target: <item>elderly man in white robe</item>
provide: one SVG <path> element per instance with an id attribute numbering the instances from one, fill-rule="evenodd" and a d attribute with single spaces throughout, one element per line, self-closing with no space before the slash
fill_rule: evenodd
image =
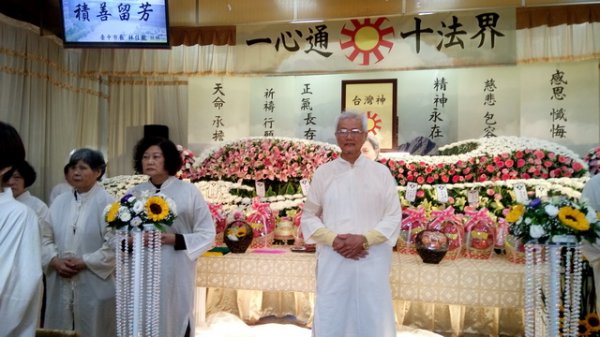
<path id="1" fill-rule="evenodd" d="M 51 230 L 43 233 L 43 259 L 47 280 L 47 302 L 45 314 L 45 328 L 77 331 L 82 337 L 114 337 L 116 333 L 116 314 L 114 274 L 115 262 L 114 234 L 108 229 L 104 219 L 104 208 L 115 200 L 98 182 L 105 170 L 105 164 L 102 154 L 98 151 L 84 148 L 76 151 L 71 155 L 69 166 L 73 174 L 74 192 L 60 194 L 50 207 Z"/>
<path id="2" fill-rule="evenodd" d="M 42 277 L 40 233 L 36 215 L 31 209 L 14 199 L 10 188 L 4 184 L 2 177 L 10 170 L 12 166 L 24 160 L 25 152 L 23 144 L 16 130 L 8 124 L 0 122 L 0 177 L 0 254 L 1 258 L 0 267 L 0 337 L 8 336 L 31 337 L 35 336 L 42 299 Z"/>
<path id="3" fill-rule="evenodd" d="M 582 248 L 583 255 L 587 258 L 594 272 L 594 278 L 596 293 L 596 310 L 600 310 L 600 242 L 598 241 L 595 243 L 584 242 Z M 596 212 L 600 212 L 600 175 L 598 174 L 590 179 L 585 185 L 582 192 L 582 197 L 588 201 L 590 207 L 594 209 Z"/>
<path id="4" fill-rule="evenodd" d="M 316 337 L 396 337 L 396 327 L 389 280 L 393 247 L 397 239 L 401 217 L 401 210 L 395 181 L 388 168 L 362 155 L 361 148 L 367 137 L 367 121 L 365 115 L 344 111 L 336 121 L 336 140 L 341 149 L 341 157 L 319 167 L 314 174 L 304 208 L 301 224 L 304 237 L 317 243 L 317 283 L 313 333 Z"/>

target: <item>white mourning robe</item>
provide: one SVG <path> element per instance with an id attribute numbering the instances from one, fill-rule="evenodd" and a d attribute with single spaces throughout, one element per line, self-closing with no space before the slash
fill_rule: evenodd
<path id="1" fill-rule="evenodd" d="M 32 195 L 29 191 L 25 191 L 15 199 L 18 201 L 30 207 L 36 214 L 40 220 L 49 220 L 49 210 L 47 206 L 43 201 L 36 197 Z"/>
<path id="2" fill-rule="evenodd" d="M 51 205 L 56 198 L 57 197 L 61 194 L 67 192 L 73 192 L 73 188 L 69 183 L 65 182 L 61 182 L 54 186 L 51 191 L 49 197 L 48 201 L 48 205 Z"/>
<path id="3" fill-rule="evenodd" d="M 115 289 L 114 278 L 115 258 L 114 237 L 104 220 L 104 208 L 115 199 L 106 192 L 98 182 L 88 193 L 64 193 L 58 196 L 50 208 L 50 218 L 52 229 L 49 234 L 45 233 L 43 238 L 44 252 L 43 261 L 47 279 L 47 303 L 45 315 L 45 328 L 69 330 L 73 329 L 86 337 L 113 337 L 116 333 L 115 316 Z M 70 279 L 59 276 L 56 270 L 48 265 L 53 256 L 61 256 L 66 252 L 73 252 L 86 263 L 87 268 Z M 73 309 L 69 308 L 72 301 Z"/>
<path id="4" fill-rule="evenodd" d="M 182 234 L 186 245 L 186 250 L 175 250 L 173 245 L 162 245 L 160 307 L 160 330 L 159 337 L 183 337 L 188 326 L 190 324 L 190 337 L 194 336 L 194 324 L 195 320 L 193 315 L 194 297 L 196 286 L 196 261 L 199 256 L 212 247 L 215 236 L 215 227 L 208 207 L 201 193 L 194 185 L 171 176 L 160 186 L 160 192 L 173 200 L 176 206 L 177 216 L 172 226 L 167 228 L 167 232 Z M 131 192 L 135 195 L 139 195 L 143 191 L 147 191 L 151 194 L 157 193 L 157 188 L 149 182 L 145 182 L 134 187 Z"/>
<path id="5" fill-rule="evenodd" d="M 11 337 L 15 336 L 24 337 L 34 336 L 37 328 L 42 298 L 42 282 L 41 247 L 40 234 L 37 217 L 31 209 L 14 199 L 10 188 L 5 188 L 0 194 L 0 324 L 0 337 Z"/>
<path id="6" fill-rule="evenodd" d="M 596 309 L 600 311 L 600 241 L 596 241 L 596 243 L 590 243 L 584 240 L 582 247 L 582 253 L 588 260 L 594 272 L 594 278 L 596 293 Z M 600 174 L 597 174 L 586 183 L 582 192 L 582 197 L 588 200 L 589 204 L 596 212 L 600 212 Z"/>
<path id="7" fill-rule="evenodd" d="M 313 333 L 318 337 L 396 337 L 396 330 L 389 278 L 391 266 L 392 249 L 396 242 L 401 220 L 401 210 L 395 181 L 387 167 L 360 155 L 353 165 L 340 158 L 319 167 L 315 172 L 306 201 L 301 221 L 301 227 L 305 238 L 309 238 L 318 228 L 325 227 L 338 234 L 364 234 L 373 228 L 389 239 L 381 244 L 370 247 L 367 257 L 357 260 L 347 259 L 335 252 L 331 246 L 317 245 L 317 283 Z"/>

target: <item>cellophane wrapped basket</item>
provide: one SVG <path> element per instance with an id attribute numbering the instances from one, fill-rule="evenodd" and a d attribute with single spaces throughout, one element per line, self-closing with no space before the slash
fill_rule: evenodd
<path id="1" fill-rule="evenodd" d="M 465 208 L 465 233 L 464 256 L 468 258 L 477 259 L 489 259 L 493 253 L 495 242 L 496 224 L 492 219 L 487 209 L 483 208 L 479 210 L 474 210 Z"/>
<path id="2" fill-rule="evenodd" d="M 246 218 L 246 220 L 252 228 L 254 237 L 250 246 L 250 248 L 263 248 L 272 246 L 274 239 L 274 232 L 276 224 L 276 219 L 274 214 L 268 203 L 264 202 L 261 202 L 259 198 L 254 198 L 252 202 L 250 214 Z"/>
<path id="3" fill-rule="evenodd" d="M 416 238 L 419 233 L 427 228 L 427 222 L 424 208 L 420 207 L 416 208 L 413 207 L 409 208 L 402 209 L 402 221 L 400 225 L 400 233 L 397 242 L 397 251 L 401 253 L 410 254 L 416 254 Z"/>

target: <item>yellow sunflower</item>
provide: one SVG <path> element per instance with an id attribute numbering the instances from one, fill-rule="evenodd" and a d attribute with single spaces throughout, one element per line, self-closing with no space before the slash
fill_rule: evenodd
<path id="1" fill-rule="evenodd" d="M 591 336 L 592 332 L 586 320 L 579 320 L 577 337 L 586 337 Z"/>
<path id="2" fill-rule="evenodd" d="M 518 221 L 523 215 L 525 211 L 525 206 L 521 204 L 515 204 L 510 210 L 505 219 L 506 219 L 507 222 L 514 223 Z"/>
<path id="3" fill-rule="evenodd" d="M 584 214 L 580 211 L 568 206 L 566 206 L 559 209 L 558 217 L 561 222 L 568 227 L 572 228 L 579 231 L 585 231 L 589 229 L 590 225 Z"/>
<path id="4" fill-rule="evenodd" d="M 149 197 L 145 204 L 145 209 L 148 219 L 156 222 L 164 220 L 169 214 L 169 206 L 163 198 L 157 196 Z"/>
<path id="5" fill-rule="evenodd" d="M 595 332 L 600 331 L 600 318 L 596 312 L 591 312 L 586 315 L 585 320 L 587 323 L 588 328 L 589 326 L 590 331 Z"/>
<path id="6" fill-rule="evenodd" d="M 112 203 L 106 215 L 106 222 L 110 223 L 115 221 L 117 219 L 118 213 L 120 206 L 120 202 L 117 201 L 117 202 Z"/>

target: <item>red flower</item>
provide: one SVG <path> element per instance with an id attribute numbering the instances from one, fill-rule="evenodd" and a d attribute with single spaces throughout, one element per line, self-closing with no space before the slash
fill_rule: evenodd
<path id="1" fill-rule="evenodd" d="M 494 166 L 490 165 L 487 165 L 486 167 L 486 171 L 490 173 L 493 173 L 495 170 Z"/>
<path id="2" fill-rule="evenodd" d="M 425 178 L 423 176 L 419 176 L 417 179 L 417 183 L 419 184 L 423 184 L 425 182 Z"/>
<path id="3" fill-rule="evenodd" d="M 505 166 L 511 168 L 514 166 L 514 161 L 511 159 L 509 159 L 505 161 Z"/>

